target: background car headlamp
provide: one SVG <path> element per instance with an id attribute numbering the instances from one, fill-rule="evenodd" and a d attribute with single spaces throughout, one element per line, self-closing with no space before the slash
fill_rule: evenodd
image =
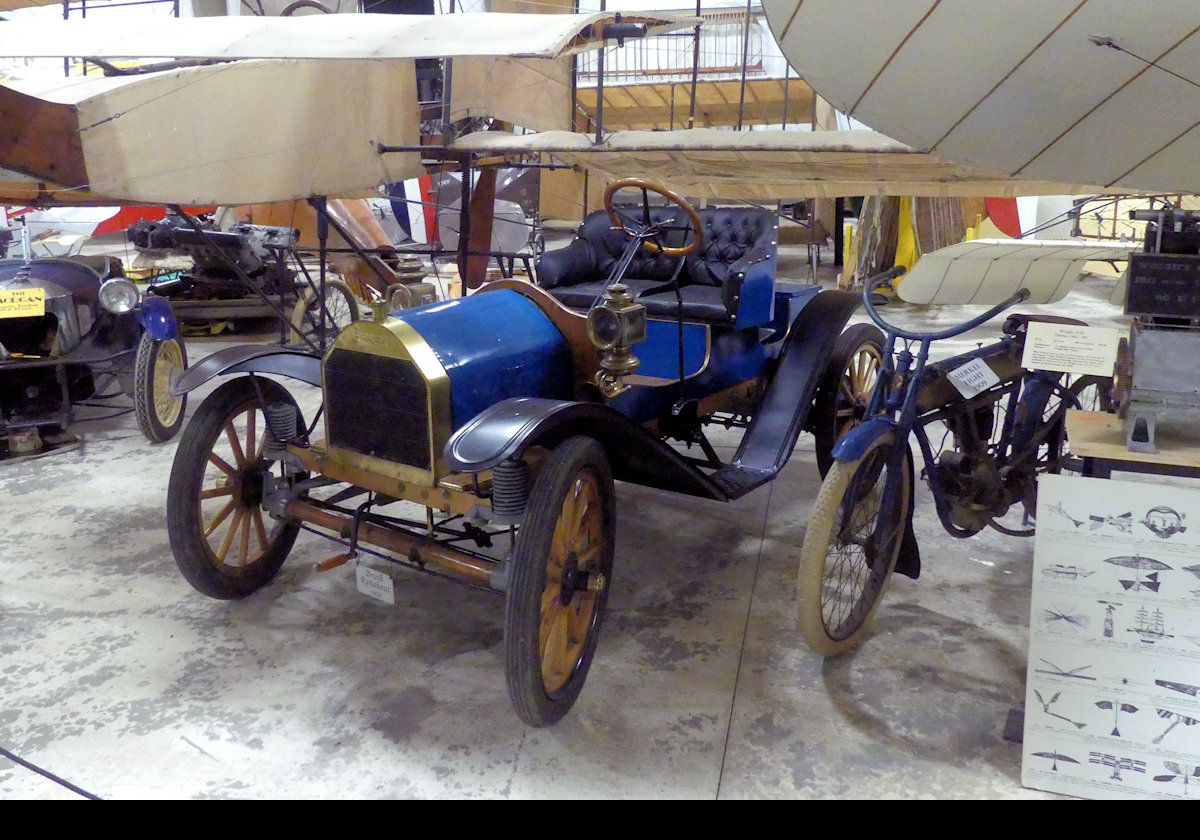
<path id="1" fill-rule="evenodd" d="M 102 306 L 109 311 L 118 314 L 130 312 L 135 308 L 140 299 L 140 294 L 133 282 L 125 278 L 112 278 L 104 283 L 99 289 L 99 299 Z"/>

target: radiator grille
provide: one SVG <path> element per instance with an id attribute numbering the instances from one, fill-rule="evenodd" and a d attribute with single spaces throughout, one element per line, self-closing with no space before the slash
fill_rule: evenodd
<path id="1" fill-rule="evenodd" d="M 432 470 L 427 385 L 419 370 L 411 361 L 367 354 L 335 348 L 326 360 L 324 381 L 330 445 L 428 471 Z"/>

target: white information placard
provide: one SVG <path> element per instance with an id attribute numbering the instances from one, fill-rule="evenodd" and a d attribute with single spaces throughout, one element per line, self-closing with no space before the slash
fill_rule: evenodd
<path id="1" fill-rule="evenodd" d="M 1091 798 L 1200 798 L 1200 489 L 1054 475 L 1039 478 L 1021 783 L 1028 787 Z"/>
<path id="2" fill-rule="evenodd" d="M 1022 364 L 1025 369 L 1059 371 L 1069 373 L 1108 376 L 1113 374 L 1121 330 L 1113 327 L 1095 327 L 1030 321 L 1027 328 Z"/>
<path id="3" fill-rule="evenodd" d="M 969 398 L 991 387 L 999 382 L 999 378 L 983 359 L 976 359 L 948 373 L 948 377 L 950 381 L 963 397 Z"/>
<path id="4" fill-rule="evenodd" d="M 390 605 L 395 605 L 394 588 L 394 582 L 390 575 L 363 565 L 361 563 L 356 566 L 356 582 L 358 590 L 365 595 Z"/>

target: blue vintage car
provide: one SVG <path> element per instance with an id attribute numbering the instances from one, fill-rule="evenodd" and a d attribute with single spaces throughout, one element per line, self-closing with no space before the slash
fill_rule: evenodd
<path id="1" fill-rule="evenodd" d="M 632 482 L 707 499 L 730 501 L 772 480 L 785 465 L 803 428 L 814 431 L 823 466 L 834 441 L 860 414 L 879 360 L 881 337 L 873 326 L 844 327 L 860 301 L 858 294 L 776 282 L 777 220 L 773 213 L 753 208 L 695 210 L 671 190 L 638 178 L 610 185 L 603 210 L 587 218 L 568 247 L 546 253 L 537 265 L 537 282 L 500 281 L 464 298 L 388 313 L 349 325 L 324 355 L 277 347 L 232 347 L 189 369 L 175 386 L 181 394 L 219 375 L 231 376 L 202 403 L 181 437 L 168 492 L 168 520 L 173 551 L 183 575 L 200 591 L 215 598 L 243 598 L 275 576 L 302 526 L 317 529 L 349 547 L 325 566 L 355 558 L 404 564 L 505 593 L 505 664 L 510 695 L 520 719 L 533 726 L 551 725 L 570 709 L 583 685 L 594 653 L 610 587 L 616 525 L 614 481 Z M 306 420 L 279 375 L 323 389 L 322 413 Z M 741 431 L 741 444 L 730 461 L 722 463 L 704 431 L 713 424 Z M 360 586 L 384 598 L 391 581 L 360 562 Z M 619 191 L 632 189 L 641 202 L 619 204 Z M 668 206 L 651 206 L 651 192 L 667 197 Z"/>

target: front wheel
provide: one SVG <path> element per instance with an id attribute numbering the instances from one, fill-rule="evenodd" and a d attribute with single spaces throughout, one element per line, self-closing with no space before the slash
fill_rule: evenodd
<path id="1" fill-rule="evenodd" d="M 595 651 L 608 595 L 615 543 L 615 494 L 609 462 L 602 446 L 592 438 L 574 437 L 555 448 L 536 479 L 511 557 L 512 575 L 505 607 L 505 668 L 509 692 L 517 714 L 528 725 L 541 727 L 553 724 L 569 711 L 582 689 Z"/>
<path id="2" fill-rule="evenodd" d="M 319 343 L 324 339 L 324 347 L 328 347 L 342 330 L 359 319 L 359 305 L 349 287 L 341 280 L 326 280 L 323 304 L 321 298 L 310 289 L 305 290 L 296 303 L 291 319 L 292 331 L 289 341 L 294 344 L 308 341 Z"/>
<path id="3" fill-rule="evenodd" d="M 907 458 L 901 463 L 897 496 L 884 505 L 884 490 L 888 483 L 896 437 L 889 431 L 872 442 L 861 458 L 852 462 L 835 461 L 826 476 L 813 507 L 801 552 L 798 577 L 798 607 L 800 630 L 811 650 L 825 656 L 840 654 L 858 642 L 875 611 L 898 556 L 912 490 Z"/>
<path id="4" fill-rule="evenodd" d="M 267 436 L 264 405 L 281 402 L 295 406 L 295 401 L 282 385 L 267 379 L 245 376 L 224 383 L 203 401 L 181 437 L 169 481 L 167 499 L 167 524 L 172 550 L 182 575 L 200 592 L 218 599 L 242 598 L 261 588 L 275 576 L 291 549 L 300 527 L 296 524 L 271 518 L 262 508 L 264 489 L 271 476 L 272 462 L 263 454 Z"/>
<path id="5" fill-rule="evenodd" d="M 182 338 L 156 340 L 144 332 L 137 347 L 133 399 L 138 426 L 148 440 L 154 443 L 164 442 L 174 437 L 182 427 L 187 399 L 186 395 L 175 396 L 170 393 L 171 380 L 187 367 L 186 351 Z"/>
<path id="6" fill-rule="evenodd" d="M 869 324 L 856 324 L 841 333 L 835 344 L 832 356 L 821 381 L 813 407 L 811 427 L 815 438 L 816 458 L 820 474 L 825 477 L 833 463 L 832 448 L 844 434 L 862 422 L 881 369 L 884 337 L 879 329 Z"/>

